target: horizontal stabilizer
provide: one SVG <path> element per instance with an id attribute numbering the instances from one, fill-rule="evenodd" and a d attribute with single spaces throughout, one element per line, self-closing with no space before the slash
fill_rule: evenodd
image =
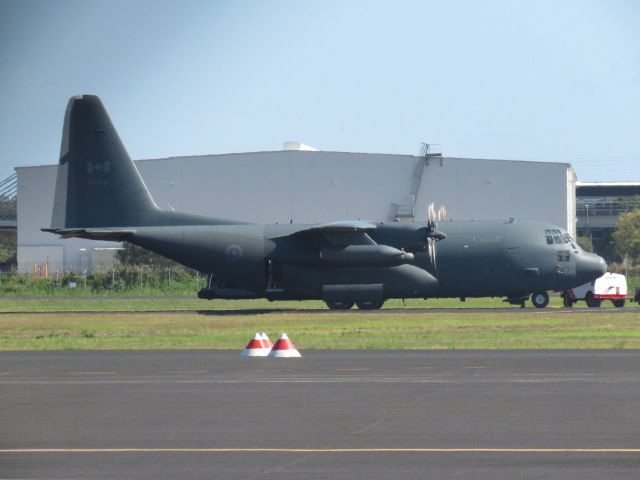
<path id="1" fill-rule="evenodd" d="M 135 229 L 131 229 L 85 228 L 65 228 L 61 229 L 41 229 L 42 231 L 57 234 L 61 236 L 61 238 L 82 238 L 94 240 L 113 241 L 123 241 L 135 233 Z"/>

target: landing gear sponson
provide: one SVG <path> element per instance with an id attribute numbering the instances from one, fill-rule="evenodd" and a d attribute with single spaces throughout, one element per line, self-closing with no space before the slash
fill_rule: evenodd
<path id="1" fill-rule="evenodd" d="M 380 309 L 384 303 L 383 298 L 378 300 L 360 300 L 356 301 L 336 300 L 333 301 L 327 300 L 325 302 L 330 310 L 348 310 L 352 308 L 355 303 L 359 309 L 364 310 L 373 310 Z"/>

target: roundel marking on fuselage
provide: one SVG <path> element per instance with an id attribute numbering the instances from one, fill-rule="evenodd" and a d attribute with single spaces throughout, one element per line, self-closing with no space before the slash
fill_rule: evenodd
<path id="1" fill-rule="evenodd" d="M 231 261 L 236 261 L 242 258 L 243 253 L 242 249 L 239 245 L 235 244 L 231 244 L 226 248 L 225 253 L 226 257 Z"/>

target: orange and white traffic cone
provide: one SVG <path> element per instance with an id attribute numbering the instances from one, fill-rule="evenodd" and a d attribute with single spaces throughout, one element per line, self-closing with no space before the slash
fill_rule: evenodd
<path id="1" fill-rule="evenodd" d="M 272 348 L 274 344 L 273 343 L 269 338 L 265 332 L 261 332 L 261 339 L 265 348 L 271 349 Z"/>
<path id="2" fill-rule="evenodd" d="M 247 345 L 243 351 L 241 352 L 241 356 L 248 357 L 263 357 L 269 354 L 270 349 L 265 346 L 259 333 L 256 333 L 251 341 Z"/>
<path id="3" fill-rule="evenodd" d="M 272 348 L 268 355 L 269 357 L 280 358 L 294 358 L 301 357 L 300 353 L 289 339 L 285 332 L 283 333 L 275 343 Z"/>

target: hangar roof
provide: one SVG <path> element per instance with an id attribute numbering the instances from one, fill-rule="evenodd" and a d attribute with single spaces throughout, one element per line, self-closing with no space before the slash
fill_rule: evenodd
<path id="1" fill-rule="evenodd" d="M 211 158 L 227 156 L 241 156 L 245 155 L 250 156 L 258 154 L 266 154 L 297 155 L 301 154 L 308 155 L 326 154 L 345 155 L 372 156 L 379 156 L 405 158 L 419 158 L 421 155 L 390 153 L 360 152 L 348 151 L 314 150 L 290 150 L 266 150 L 250 152 L 233 152 L 206 154 L 182 155 L 166 157 L 133 159 L 136 161 L 153 161 L 174 160 L 184 158 L 194 159 L 211 157 Z M 441 155 L 444 160 L 472 160 L 498 162 L 563 165 L 570 167 L 570 163 L 566 162 L 535 160 L 502 159 L 490 158 L 478 158 L 460 157 Z M 49 166 L 53 164 L 41 164 L 39 165 L 19 166 L 14 168 L 17 170 L 26 168 Z"/>

